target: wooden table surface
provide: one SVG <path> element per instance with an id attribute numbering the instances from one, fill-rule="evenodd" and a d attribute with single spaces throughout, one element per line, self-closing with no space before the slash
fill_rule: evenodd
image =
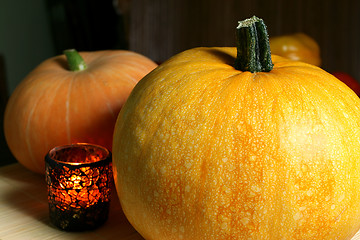
<path id="1" fill-rule="evenodd" d="M 75 240 L 89 239 L 94 240 L 98 239 L 111 240 L 115 239 L 120 240 L 144 240 L 128 222 L 123 214 L 115 190 L 111 196 L 113 196 L 110 207 L 109 218 L 106 223 L 96 230 L 77 233 L 66 232 L 58 229 L 50 224 L 48 215 L 47 190 L 44 176 L 33 173 L 16 163 L 0 168 L 0 240 L 63 240 Z"/>
<path id="2" fill-rule="evenodd" d="M 76 233 L 62 231 L 53 226 L 49 223 L 47 197 L 47 191 L 44 176 L 33 173 L 23 167 L 20 164 L 16 163 L 0 168 L 0 240 L 66 240 L 76 240 L 89 239 L 94 240 L 99 239 L 106 240 L 110 239 L 125 240 L 144 240 L 127 221 L 122 211 L 115 190 L 113 193 L 108 221 L 98 229 L 91 231 Z M 360 240 L 360 231 L 351 239 L 354 240 Z"/>

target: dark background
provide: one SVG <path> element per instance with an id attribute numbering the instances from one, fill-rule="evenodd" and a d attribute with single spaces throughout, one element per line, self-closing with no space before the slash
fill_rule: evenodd
<path id="1" fill-rule="evenodd" d="M 263 19 L 267 25 L 270 36 L 303 32 L 315 39 L 320 45 L 323 68 L 327 71 L 343 71 L 360 80 L 360 1 L 356 0 L 245 0 L 114 0 L 18 0 L 1 0 L 0 5 L 0 109 L 1 113 L 0 118 L 0 166 L 15 161 L 7 148 L 3 134 L 3 113 L 8 97 L 23 78 L 42 61 L 55 55 L 62 54 L 63 50 L 74 47 L 79 51 L 88 51 L 108 49 L 128 49 L 142 54 L 160 63 L 177 53 L 190 48 L 201 46 L 234 46 L 234 32 L 238 21 L 255 15 Z"/>

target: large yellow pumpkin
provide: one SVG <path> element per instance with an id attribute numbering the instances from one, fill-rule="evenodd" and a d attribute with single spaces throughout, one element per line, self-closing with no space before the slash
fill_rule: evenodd
<path id="1" fill-rule="evenodd" d="M 111 149 L 112 145 L 113 131 L 117 116 L 120 110 L 133 88 L 139 80 L 158 65 L 144 56 L 133 52 L 121 50 L 115 50 L 88 52 L 80 52 L 80 56 L 76 51 L 66 51 L 67 59 L 64 54 L 46 60 L 34 69 L 16 88 L 9 99 L 4 116 L 4 130 L 7 143 L 15 158 L 22 164 L 30 170 L 41 173 L 45 172 L 44 156 L 54 146 L 80 142 L 86 142 L 98 144 Z M 69 68 L 66 63 L 68 58 Z"/>
<path id="2" fill-rule="evenodd" d="M 149 240 L 194 239 L 246 239 L 263 240 L 286 239 L 350 239 L 360 228 L 360 99 L 346 85 L 316 66 L 275 56 L 269 59 L 268 38 L 262 20 L 255 17 L 239 23 L 238 32 L 238 51 L 234 48 L 195 48 L 176 55 L 158 67 L 137 84 L 120 113 L 115 128 L 113 148 L 113 162 L 116 186 L 123 210 L 129 221 L 144 238 Z"/>

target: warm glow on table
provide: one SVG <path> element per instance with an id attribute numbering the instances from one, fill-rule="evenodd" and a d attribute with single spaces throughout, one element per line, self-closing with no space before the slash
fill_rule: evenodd
<path id="1" fill-rule="evenodd" d="M 93 231 L 79 232 L 68 232 L 62 231 L 51 225 L 49 219 L 49 212 L 47 196 L 47 188 L 44 176 L 33 173 L 17 163 L 0 168 L 0 240 L 35 240 L 39 239 L 64 240 L 77 240 L 88 239 L 95 240 L 99 239 L 104 240 L 111 240 L 115 239 L 122 240 L 144 240 L 133 228 L 128 222 L 123 214 L 115 191 L 113 191 L 110 207 L 109 217 L 105 224 Z"/>

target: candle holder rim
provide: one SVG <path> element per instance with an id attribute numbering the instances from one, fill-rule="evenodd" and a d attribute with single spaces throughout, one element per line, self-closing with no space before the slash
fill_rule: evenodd
<path id="1" fill-rule="evenodd" d="M 59 165 L 71 167 L 80 167 L 78 166 L 85 167 L 89 166 L 93 167 L 104 164 L 109 161 L 110 162 L 112 158 L 112 153 L 106 148 L 100 145 L 91 143 L 71 143 L 73 144 L 68 144 L 57 146 L 54 147 L 49 150 L 45 157 L 45 161 L 52 166 Z M 97 161 L 93 162 L 72 162 L 62 161 L 51 157 L 51 153 L 55 151 L 72 147 L 76 147 L 77 146 L 89 146 L 101 149 L 102 150 L 106 153 L 104 157 Z"/>

